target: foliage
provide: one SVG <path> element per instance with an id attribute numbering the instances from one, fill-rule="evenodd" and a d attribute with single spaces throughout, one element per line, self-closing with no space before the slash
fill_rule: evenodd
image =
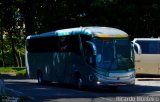
<path id="1" fill-rule="evenodd" d="M 0 67 L 0 73 L 12 73 L 16 75 L 22 75 L 22 76 L 26 75 L 26 68 L 22 67 L 23 68 L 15 67 Z"/>
<path id="2" fill-rule="evenodd" d="M 1 0 L 0 3 L 0 66 L 24 66 L 24 58 L 25 40 L 26 36 L 33 34 L 38 34 L 59 29 L 74 27 L 83 26 L 109 26 L 121 29 L 125 31 L 130 35 L 132 39 L 136 37 L 159 37 L 160 21 L 160 1 L 158 0 Z"/>
<path id="3" fill-rule="evenodd" d="M 24 66 L 24 48 L 25 34 L 24 21 L 23 16 L 21 12 L 22 10 L 19 5 L 22 4 L 22 0 L 9 0 L 5 1 L 1 1 L 0 4 L 0 40 L 1 38 L 0 45 L 0 50 L 1 48 L 0 55 L 0 66 L 16 66 L 20 67 Z"/>

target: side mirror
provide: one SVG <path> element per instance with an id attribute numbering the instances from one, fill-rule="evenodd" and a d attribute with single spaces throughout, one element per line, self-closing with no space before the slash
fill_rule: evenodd
<path id="1" fill-rule="evenodd" d="M 86 48 L 83 50 L 85 50 L 85 54 L 84 55 L 86 59 L 87 63 L 93 66 L 95 65 L 95 60 L 96 54 L 97 52 L 96 47 L 94 43 L 89 41 L 86 41 Z"/>
<path id="2" fill-rule="evenodd" d="M 139 44 L 135 42 L 132 42 L 134 50 L 134 52 L 135 52 L 140 55 L 141 53 L 142 55 L 142 50 Z"/>
<path id="3" fill-rule="evenodd" d="M 96 55 L 97 53 L 96 47 L 94 43 L 90 41 L 86 41 L 87 44 L 89 44 L 93 53 L 93 55 Z"/>

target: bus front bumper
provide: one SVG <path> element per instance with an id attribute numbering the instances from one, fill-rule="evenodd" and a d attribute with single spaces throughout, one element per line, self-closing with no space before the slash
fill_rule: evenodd
<path id="1" fill-rule="evenodd" d="M 118 86 L 131 85 L 135 85 L 135 75 L 131 73 L 127 74 L 129 73 L 127 73 L 123 74 L 122 75 L 121 77 L 121 75 L 118 76 L 114 75 L 106 77 L 100 75 L 96 75 L 97 77 L 96 86 Z M 127 75 L 125 76 L 124 77 L 123 75 Z"/>

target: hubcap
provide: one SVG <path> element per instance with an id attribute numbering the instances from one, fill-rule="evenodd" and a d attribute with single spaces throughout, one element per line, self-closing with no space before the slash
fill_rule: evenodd
<path id="1" fill-rule="evenodd" d="M 38 77 L 38 83 L 42 83 L 42 76 L 39 72 Z"/>
<path id="2" fill-rule="evenodd" d="M 81 88 L 82 86 L 82 80 L 83 79 L 79 78 L 78 83 L 78 88 Z"/>

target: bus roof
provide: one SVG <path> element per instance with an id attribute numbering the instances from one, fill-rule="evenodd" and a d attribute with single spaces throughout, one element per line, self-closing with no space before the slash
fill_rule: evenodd
<path id="1" fill-rule="evenodd" d="M 44 33 L 37 35 L 33 35 L 32 37 L 32 35 L 28 37 L 27 38 L 27 39 L 40 37 L 56 36 L 63 36 L 68 35 L 83 34 L 90 35 L 94 37 L 107 38 L 122 38 L 126 37 L 124 38 L 128 37 L 128 34 L 125 32 L 121 30 L 115 28 L 107 27 L 76 27 L 78 28 L 73 28 L 58 30 L 50 32 Z"/>

